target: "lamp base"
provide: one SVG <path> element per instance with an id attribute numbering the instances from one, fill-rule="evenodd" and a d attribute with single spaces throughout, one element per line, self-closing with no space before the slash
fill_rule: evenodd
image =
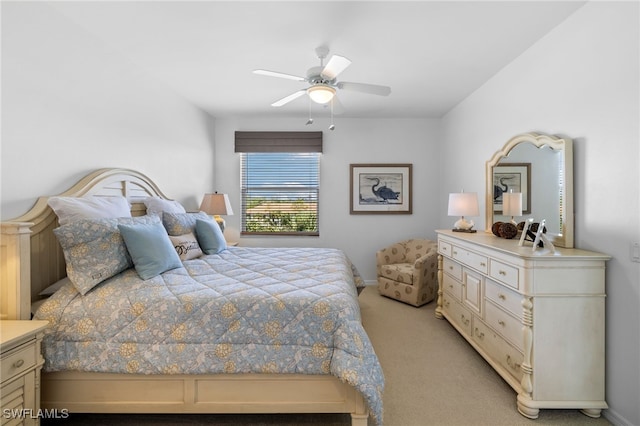
<path id="1" fill-rule="evenodd" d="M 226 224 L 224 219 L 220 216 L 218 215 L 214 215 L 214 219 L 217 223 L 223 232 L 224 232 Z"/>
<path id="2" fill-rule="evenodd" d="M 471 233 L 475 233 L 478 232 L 474 229 L 459 229 L 453 228 L 452 231 L 455 232 Z"/>

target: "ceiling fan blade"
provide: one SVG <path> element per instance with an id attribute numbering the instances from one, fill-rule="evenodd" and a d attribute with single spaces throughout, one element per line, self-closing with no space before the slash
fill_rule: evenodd
<path id="1" fill-rule="evenodd" d="M 306 89 L 302 89 L 275 102 L 271 104 L 271 106 L 276 107 L 280 107 L 292 101 L 305 94 L 306 94 Z"/>
<path id="2" fill-rule="evenodd" d="M 333 80 L 352 63 L 348 58 L 337 55 L 333 55 L 327 64 L 322 71 L 321 74 L 322 77 L 328 80 Z"/>
<path id="3" fill-rule="evenodd" d="M 284 78 L 293 80 L 298 81 L 306 81 L 306 78 L 278 72 L 271 71 L 267 70 L 258 69 L 253 71 L 254 74 L 263 75 L 273 77 Z"/>
<path id="4" fill-rule="evenodd" d="M 337 87 L 344 90 L 348 90 L 355 91 L 383 96 L 388 96 L 391 92 L 391 88 L 387 86 L 375 85 L 371 84 L 348 82 L 338 82 Z"/>

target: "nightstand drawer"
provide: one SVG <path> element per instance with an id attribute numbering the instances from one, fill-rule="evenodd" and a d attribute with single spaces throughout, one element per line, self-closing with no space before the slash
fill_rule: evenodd
<path id="1" fill-rule="evenodd" d="M 3 355 L 0 361 L 1 365 L 1 371 L 2 381 L 4 382 L 23 372 L 33 368 L 36 363 L 35 341 L 33 342 L 27 343 L 8 353 Z"/>
<path id="2" fill-rule="evenodd" d="M 452 245 L 449 243 L 441 241 L 438 241 L 438 252 L 443 255 L 449 257 L 453 256 L 452 255 Z"/>

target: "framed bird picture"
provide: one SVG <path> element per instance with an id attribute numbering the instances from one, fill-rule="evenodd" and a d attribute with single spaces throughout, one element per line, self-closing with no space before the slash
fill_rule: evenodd
<path id="1" fill-rule="evenodd" d="M 411 192 L 412 188 L 412 164 L 350 164 L 350 214 L 412 214 Z"/>

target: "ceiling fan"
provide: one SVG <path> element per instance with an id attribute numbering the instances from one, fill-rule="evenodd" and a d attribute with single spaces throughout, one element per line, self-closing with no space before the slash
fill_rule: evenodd
<path id="1" fill-rule="evenodd" d="M 333 54 L 325 66 L 324 61 L 330 50 L 324 46 L 316 48 L 316 53 L 320 61 L 320 66 L 313 67 L 308 70 L 306 77 L 297 76 L 273 71 L 259 69 L 252 71 L 256 74 L 287 79 L 310 83 L 309 87 L 297 91 L 271 104 L 273 107 L 280 107 L 306 94 L 315 102 L 319 104 L 327 104 L 333 100 L 337 100 L 336 93 L 337 89 L 360 92 L 382 96 L 388 96 L 391 92 L 391 88 L 387 86 L 376 85 L 363 83 L 337 81 L 338 75 L 346 69 L 352 62 L 345 57 Z"/>

